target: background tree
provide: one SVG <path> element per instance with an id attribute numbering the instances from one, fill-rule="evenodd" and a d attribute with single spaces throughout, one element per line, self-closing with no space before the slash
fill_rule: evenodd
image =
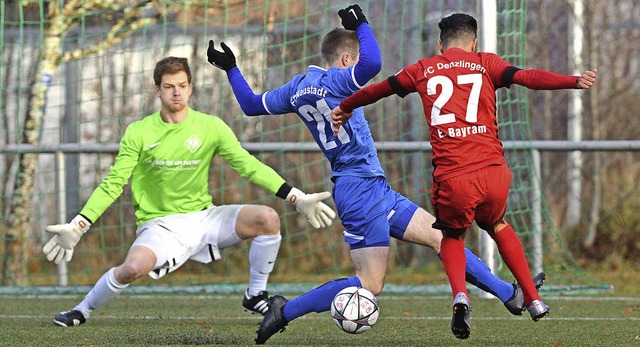
<path id="1" fill-rule="evenodd" d="M 149 24 L 157 22 L 168 10 L 151 1 L 101 0 L 94 1 L 80 0 L 65 1 L 59 0 L 45 3 L 24 2 L 23 6 L 44 6 L 46 18 L 42 34 L 42 47 L 41 56 L 36 69 L 35 80 L 31 88 L 28 111 L 24 120 L 21 138 L 23 144 L 38 144 L 40 140 L 40 129 L 46 115 L 46 95 L 54 72 L 60 65 L 70 61 L 80 59 L 99 52 L 120 42 L 136 30 Z M 8 213 L 9 217 L 4 238 L 4 257 L 2 279 L 2 285 L 25 285 L 27 281 L 27 268 L 26 263 L 28 232 L 33 199 L 34 178 L 38 160 L 38 155 L 30 153 L 24 153 L 17 156 L 18 166 L 12 197 Z M 111 29 L 103 41 L 67 52 L 63 51 L 63 41 L 76 27 L 80 21 L 88 19 L 112 23 Z M 108 16 L 102 17 L 105 12 Z"/>

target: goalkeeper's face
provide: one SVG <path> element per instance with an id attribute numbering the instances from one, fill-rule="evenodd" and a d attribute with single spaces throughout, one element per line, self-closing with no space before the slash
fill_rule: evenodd
<path id="1" fill-rule="evenodd" d="M 162 76 L 160 86 L 156 86 L 156 95 L 161 99 L 162 109 L 174 113 L 179 112 L 187 108 L 190 96 L 192 92 L 192 85 L 189 83 L 187 74 L 181 70 L 180 72 L 173 74 L 166 74 Z"/>

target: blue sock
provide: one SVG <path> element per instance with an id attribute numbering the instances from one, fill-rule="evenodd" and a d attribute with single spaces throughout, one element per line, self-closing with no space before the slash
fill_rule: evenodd
<path id="1" fill-rule="evenodd" d="M 467 248 L 465 248 L 466 261 L 466 281 L 484 291 L 492 294 L 500 299 L 503 303 L 511 299 L 514 293 L 514 288 L 513 284 L 504 281 L 494 275 L 489 268 L 483 261 Z"/>
<path id="2" fill-rule="evenodd" d="M 514 295 L 514 286 L 510 283 L 504 281 L 494 275 L 489 268 L 483 261 L 467 248 L 465 248 L 465 252 L 467 260 L 466 269 L 466 281 L 486 292 L 488 292 L 499 298 L 503 302 L 507 301 Z"/>
<path id="3" fill-rule="evenodd" d="M 351 277 L 336 279 L 326 283 L 307 292 L 302 295 L 287 302 L 283 309 L 283 313 L 286 320 L 290 321 L 303 315 L 312 312 L 320 313 L 321 312 L 330 311 L 331 303 L 336 294 L 343 289 L 351 286 L 362 287 L 360 280 L 356 275 Z"/>

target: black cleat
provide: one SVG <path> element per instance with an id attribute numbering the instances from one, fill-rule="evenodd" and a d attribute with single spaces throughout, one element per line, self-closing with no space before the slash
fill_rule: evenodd
<path id="1" fill-rule="evenodd" d="M 258 313 L 264 316 L 268 309 L 268 300 L 269 300 L 267 291 L 259 291 L 258 295 L 252 296 L 249 295 L 247 290 L 242 301 L 242 305 L 246 311 L 250 312 L 253 314 Z"/>
<path id="2" fill-rule="evenodd" d="M 504 302 L 504 306 L 514 315 L 520 316 L 527 309 L 524 305 L 524 299 L 522 291 L 519 284 L 513 284 L 514 288 L 514 293 L 512 297 L 508 301 Z M 543 272 L 539 272 L 533 279 L 536 290 L 539 290 L 543 285 L 547 275 Z"/>
<path id="3" fill-rule="evenodd" d="M 536 288 L 536 290 L 539 290 L 543 286 L 544 282 L 546 279 L 546 274 L 543 272 L 539 272 L 533 279 L 533 281 Z"/>
<path id="4" fill-rule="evenodd" d="M 519 285 L 515 284 L 512 284 L 514 288 L 514 293 L 512 297 L 508 301 L 504 302 L 504 305 L 510 313 L 514 315 L 521 316 L 523 311 L 527 308 L 524 307 L 524 299 L 522 291 Z"/>
<path id="5" fill-rule="evenodd" d="M 268 309 L 261 323 L 259 328 L 256 332 L 257 336 L 255 340 L 256 344 L 263 344 L 272 336 L 277 332 L 283 332 L 288 323 L 283 314 L 283 309 L 288 300 L 280 295 L 274 295 L 269 301 Z"/>
<path id="6" fill-rule="evenodd" d="M 457 294 L 454 300 L 453 309 L 453 314 L 451 322 L 451 329 L 455 337 L 459 339 L 465 339 L 469 338 L 471 330 L 471 306 L 468 297 L 462 292 Z"/>
<path id="7" fill-rule="evenodd" d="M 59 326 L 65 327 L 74 326 L 78 326 L 86 322 L 86 318 L 84 316 L 80 311 L 76 310 L 70 310 L 72 311 L 61 312 L 57 314 L 54 319 L 54 323 Z"/>

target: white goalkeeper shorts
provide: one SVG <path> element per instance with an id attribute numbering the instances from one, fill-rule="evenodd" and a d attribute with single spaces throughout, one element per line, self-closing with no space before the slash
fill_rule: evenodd
<path id="1" fill-rule="evenodd" d="M 152 250 L 156 256 L 156 263 L 154 269 L 148 273 L 150 277 L 157 279 L 179 268 L 189 259 L 203 263 L 209 263 L 222 258 L 219 250 L 237 243 L 241 241 L 235 231 L 237 217 L 240 210 L 244 205 L 224 205 L 210 207 L 203 211 L 173 215 L 157 218 L 145 223 L 138 228 L 136 232 L 137 237 L 131 246 L 143 246 Z"/>

